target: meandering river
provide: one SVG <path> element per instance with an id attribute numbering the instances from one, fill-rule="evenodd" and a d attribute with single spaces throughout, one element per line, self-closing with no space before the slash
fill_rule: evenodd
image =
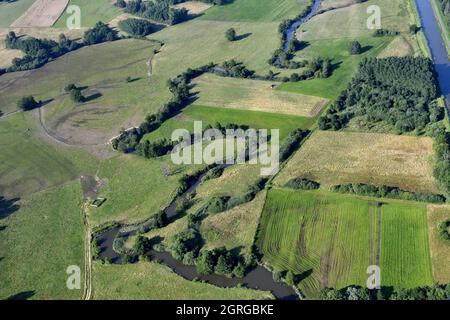
<path id="1" fill-rule="evenodd" d="M 441 91 L 446 100 L 447 106 L 450 111 L 450 62 L 442 36 L 440 32 L 439 26 L 434 13 L 433 8 L 430 2 L 431 0 L 416 0 L 416 3 L 421 21 L 422 27 L 431 51 L 432 57 L 438 77 L 438 79 Z"/>

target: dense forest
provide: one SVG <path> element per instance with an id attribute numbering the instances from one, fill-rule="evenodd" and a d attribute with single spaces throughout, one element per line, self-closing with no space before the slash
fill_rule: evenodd
<path id="1" fill-rule="evenodd" d="M 392 57 L 383 59 L 365 59 L 360 64 L 358 72 L 349 85 L 327 111 L 319 120 L 319 125 L 322 130 L 330 129 L 338 130 L 346 126 L 352 118 L 359 117 L 362 124 L 368 127 L 376 123 L 382 122 L 390 126 L 399 133 L 415 131 L 420 132 L 424 130 L 428 124 L 438 122 L 444 118 L 444 110 L 435 100 L 439 94 L 437 83 L 432 63 L 430 59 L 408 57 L 396 58 Z"/>
<path id="2" fill-rule="evenodd" d="M 20 50 L 26 55 L 22 58 L 14 58 L 10 67 L 5 72 L 11 72 L 29 70 L 41 67 L 48 62 L 69 52 L 80 48 L 86 45 L 90 45 L 108 41 L 112 41 L 118 39 L 117 32 L 102 22 L 98 22 L 94 27 L 86 31 L 82 43 L 68 39 L 63 33 L 59 37 L 59 41 L 55 41 L 46 39 L 39 39 L 32 37 L 19 37 L 12 31 L 6 36 L 5 43 L 6 48 Z"/>

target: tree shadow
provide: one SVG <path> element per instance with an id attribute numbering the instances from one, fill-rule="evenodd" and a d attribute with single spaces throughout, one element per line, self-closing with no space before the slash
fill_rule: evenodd
<path id="1" fill-rule="evenodd" d="M 368 45 L 361 48 L 361 54 L 363 54 L 369 51 L 375 47 L 371 45 Z"/>
<path id="2" fill-rule="evenodd" d="M 84 98 L 84 102 L 89 102 L 97 99 L 103 96 L 102 95 L 100 92 L 98 92 L 93 94 L 92 94 Z"/>
<path id="3" fill-rule="evenodd" d="M 35 294 L 35 290 L 31 290 L 33 291 L 27 291 L 21 292 L 17 294 L 11 296 L 6 299 L 8 300 L 27 300 L 34 296 Z"/>
<path id="4" fill-rule="evenodd" d="M 332 75 L 334 72 L 336 70 L 342 65 L 343 61 L 339 61 L 335 63 L 332 62 L 330 66 L 330 74 Z"/>
<path id="5" fill-rule="evenodd" d="M 235 37 L 235 41 L 239 41 L 244 39 L 252 35 L 252 33 L 244 33 L 246 34 L 238 35 Z"/>
<path id="6" fill-rule="evenodd" d="M 296 282 L 300 282 L 304 280 L 310 276 L 313 272 L 313 269 L 310 269 L 306 271 L 301 273 L 302 274 L 296 275 L 295 280 Z"/>
<path id="7" fill-rule="evenodd" d="M 141 77 L 137 77 L 135 78 L 127 79 L 127 83 L 130 83 L 138 81 L 142 79 Z"/>
<path id="8" fill-rule="evenodd" d="M 0 227 L 0 231 L 4 231 L 7 227 L 8 226 L 2 225 Z"/>
<path id="9" fill-rule="evenodd" d="M 44 100 L 39 102 L 39 108 L 42 107 L 43 107 L 49 104 L 55 100 L 52 98 L 50 99 Z"/>
<path id="10" fill-rule="evenodd" d="M 21 198 L 6 199 L 2 196 L 0 196 L 0 219 L 3 219 L 9 216 L 13 213 L 17 211 L 20 207 L 17 203 L 20 199 Z"/>

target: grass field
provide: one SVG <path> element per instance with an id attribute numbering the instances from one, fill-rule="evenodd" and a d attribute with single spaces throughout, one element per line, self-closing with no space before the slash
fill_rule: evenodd
<path id="1" fill-rule="evenodd" d="M 81 11 L 81 27 L 92 27 L 99 21 L 107 23 L 122 13 L 120 9 L 114 6 L 115 1 L 107 0 L 70 0 L 69 5 L 75 5 L 80 7 Z M 67 19 L 71 16 L 67 13 L 64 13 L 58 20 L 53 27 L 62 28 L 66 28 Z"/>
<path id="2" fill-rule="evenodd" d="M 29 8 L 35 0 L 20 0 L 10 3 L 0 3 L 0 28 L 7 28 Z"/>
<path id="3" fill-rule="evenodd" d="M 264 204 L 266 196 L 266 192 L 260 192 L 253 201 L 239 206 L 225 212 L 208 216 L 202 222 L 200 230 L 205 241 L 205 244 L 209 249 L 224 246 L 229 250 L 236 248 L 250 248 L 253 244 L 260 217 Z"/>
<path id="4" fill-rule="evenodd" d="M 416 287 L 422 285 L 429 285 L 433 284 L 433 280 L 430 253 L 428 242 L 428 229 L 426 211 L 426 206 L 423 204 L 412 205 L 408 203 L 398 203 L 394 206 L 391 205 L 383 206 L 382 221 L 380 267 L 382 271 L 382 277 L 381 281 L 383 286 L 389 286 L 409 288 Z"/>
<path id="5" fill-rule="evenodd" d="M 300 14 L 312 1 L 310 0 L 279 0 L 275 1 L 271 0 L 234 0 L 231 4 L 220 6 L 215 6 L 206 11 L 200 19 L 227 21 L 244 21 L 263 22 L 282 21 L 289 18 L 293 18 Z"/>
<path id="6" fill-rule="evenodd" d="M 383 205 L 379 208 L 378 203 L 367 198 L 316 192 L 298 192 L 276 189 L 269 192 L 262 216 L 257 240 L 257 244 L 264 255 L 263 260 L 279 270 L 291 270 L 302 278 L 299 287 L 308 298 L 316 298 L 321 287 L 331 287 L 340 288 L 350 285 L 358 285 L 365 286 L 368 276 L 365 271 L 369 265 L 378 264 L 376 256 L 380 257 L 380 265 L 382 272 L 382 286 L 400 285 L 406 287 L 429 284 L 433 282 L 431 275 L 431 266 L 428 251 L 426 219 L 426 206 L 422 204 L 408 203 L 397 201 L 383 201 Z M 381 218 L 381 231 L 377 226 Z"/>
<path id="7" fill-rule="evenodd" d="M 296 128 L 309 129 L 314 123 L 316 119 L 310 118 L 271 113 L 231 109 L 191 105 L 186 108 L 180 115 L 165 122 L 158 130 L 147 135 L 145 138 L 151 140 L 165 137 L 170 139 L 173 130 L 180 128 L 184 128 L 192 132 L 193 130 L 193 121 L 202 121 L 204 127 L 209 124 L 213 125 L 218 122 L 224 125 L 229 123 L 233 123 L 241 125 L 247 125 L 255 129 L 280 129 L 280 140 L 283 140 L 290 132 Z"/>
<path id="8" fill-rule="evenodd" d="M 407 190 L 423 192 L 439 192 L 432 174 L 432 139 L 407 136 L 400 136 L 385 134 L 339 132 L 317 131 L 305 142 L 300 151 L 295 154 L 275 180 L 276 184 L 283 185 L 290 179 L 294 177 L 303 177 L 320 182 L 323 188 L 328 188 L 333 185 L 349 183 L 365 183 L 370 184 L 396 186 Z"/>
<path id="9" fill-rule="evenodd" d="M 447 206 L 428 205 L 428 223 L 429 231 L 428 231 L 433 271 L 433 277 L 435 281 L 444 284 L 450 283 L 450 274 L 449 270 L 450 262 L 450 243 L 445 241 L 439 236 L 437 227 L 442 222 L 450 218 L 450 206 L 446 205 Z"/>
<path id="10" fill-rule="evenodd" d="M 132 300 L 220 300 L 224 299 L 235 300 L 250 300 L 273 299 L 273 296 L 268 292 L 258 291 L 242 288 L 220 288 L 204 283 L 188 281 L 173 273 L 169 268 L 156 263 L 143 263 L 123 265 L 102 265 L 98 263 L 94 263 L 94 299 L 105 300 L 119 299 Z"/>
<path id="11" fill-rule="evenodd" d="M 308 47 L 297 53 L 298 58 L 309 58 L 313 56 L 327 57 L 331 58 L 335 68 L 331 77 L 324 79 L 316 79 L 294 83 L 284 83 L 278 89 L 287 91 L 322 97 L 330 99 L 336 99 L 340 92 L 345 89 L 354 74 L 361 59 L 367 57 L 377 57 L 394 38 L 390 37 L 372 38 L 373 30 L 368 29 L 366 23 L 368 16 L 366 12 L 367 7 L 371 5 L 378 5 L 381 9 L 383 28 L 402 32 L 402 36 L 408 43 L 413 55 L 420 55 L 421 52 L 417 38 L 409 34 L 409 25 L 415 23 L 414 10 L 409 0 L 371 0 L 366 2 L 348 7 L 329 11 L 316 16 L 300 27 L 296 34 L 299 39 L 308 43 Z M 349 56 L 348 45 L 350 40 L 357 40 L 362 44 L 363 54 L 356 56 Z"/>
<path id="12" fill-rule="evenodd" d="M 317 116 L 326 105 L 328 100 L 317 97 L 275 90 L 271 87 L 275 82 L 221 77 L 208 74 L 198 78 L 193 82 L 195 86 L 195 91 L 199 91 L 199 98 L 195 104 L 208 106 L 223 107 L 234 109 L 268 112 L 280 114 L 286 114 L 299 116 L 312 117 Z"/>
<path id="13" fill-rule="evenodd" d="M 66 270 L 68 266 L 74 265 L 79 266 L 84 278 L 84 230 L 80 208 L 82 197 L 79 181 L 75 181 L 23 199 L 19 203 L 19 209 L 6 217 L 2 214 L 0 221 L 2 228 L 0 232 L 0 277 L 0 298 L 4 299 L 19 293 L 21 298 L 28 297 L 32 299 L 80 299 L 84 290 L 68 290 L 66 286 L 67 275 Z M 83 277 L 80 284 L 83 286 Z"/>
<path id="14" fill-rule="evenodd" d="M 414 54 L 413 49 L 408 41 L 402 36 L 397 36 L 378 56 L 377 58 L 395 57 L 399 57 L 410 56 Z"/>
<path id="15" fill-rule="evenodd" d="M 178 179 L 185 173 L 192 173 L 199 166 L 189 166 L 169 168 L 169 156 L 163 158 L 153 159 L 145 159 L 139 156 L 127 155 L 121 155 L 114 158 L 107 160 L 101 164 L 98 174 L 101 178 L 106 180 L 106 184 L 101 190 L 101 196 L 107 198 L 107 202 L 99 208 L 94 208 L 89 210 L 89 217 L 93 225 L 97 225 L 111 221 L 118 221 L 133 222 L 143 220 L 154 214 L 159 210 L 167 206 L 175 195 L 175 191 L 178 186 Z M 167 177 L 164 175 L 163 170 L 166 168 L 177 172 Z"/>
<path id="16" fill-rule="evenodd" d="M 19 113 L 4 119 L 0 119 L 0 147 L 2 151 L 0 155 L 0 195 L 7 197 L 22 197 L 34 192 L 43 190 L 49 187 L 55 186 L 77 178 L 81 175 L 94 174 L 97 162 L 92 156 L 78 149 L 47 143 L 43 140 L 39 129 L 34 123 L 30 113 Z"/>
<path id="17" fill-rule="evenodd" d="M 297 82 L 290 82 L 281 84 L 277 89 L 285 91 L 321 97 L 334 100 L 347 86 L 357 69 L 359 63 L 363 58 L 376 57 L 390 42 L 393 39 L 389 37 L 383 38 L 378 38 L 366 37 L 358 39 L 364 48 L 365 52 L 357 56 L 351 56 L 348 51 L 348 46 L 349 40 L 345 39 L 340 39 L 314 40 L 308 41 L 309 46 L 298 53 L 297 56 L 302 58 L 327 57 L 332 60 L 333 68 L 332 75 L 328 78 L 321 78 Z"/>
<path id="18" fill-rule="evenodd" d="M 0 103 L 3 113 L 17 109 L 16 102 L 20 97 L 30 94 L 43 101 L 51 100 L 43 109 L 44 117 L 47 126 L 61 136 L 74 143 L 86 144 L 106 142 L 119 131 L 121 127 L 127 128 L 140 123 L 143 116 L 152 109 L 155 110 L 165 99 L 161 96 L 166 96 L 163 91 L 160 97 L 153 97 L 157 89 L 149 85 L 146 62 L 153 56 L 153 49 L 160 46 L 148 41 L 136 40 L 123 40 L 84 48 L 68 54 L 41 68 L 25 73 L 21 72 L 6 74 L 0 78 Z M 81 105 L 74 103 L 64 91 L 64 87 L 70 83 L 87 87 L 82 93 L 91 100 Z M 125 82 L 128 76 L 136 81 L 129 83 Z M 149 106 L 148 100 L 155 104 Z"/>

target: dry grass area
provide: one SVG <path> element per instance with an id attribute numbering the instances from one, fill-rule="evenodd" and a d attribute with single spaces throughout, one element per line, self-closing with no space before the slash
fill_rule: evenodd
<path id="1" fill-rule="evenodd" d="M 356 3 L 356 1 L 354 0 L 322 0 L 321 3 L 320 10 L 329 10 L 337 8 L 341 8 L 344 7 L 349 6 Z"/>
<path id="2" fill-rule="evenodd" d="M 0 68 L 5 68 L 9 67 L 12 63 L 12 60 L 15 58 L 21 58 L 25 55 L 19 50 L 14 50 L 4 49 L 0 49 Z"/>
<path id="3" fill-rule="evenodd" d="M 439 235 L 437 229 L 438 224 L 445 220 L 450 218 L 450 206 L 448 205 L 443 206 L 433 205 L 428 205 L 428 221 L 429 233 L 428 231 L 429 238 L 431 257 L 432 261 L 433 275 L 434 280 L 440 283 L 450 283 L 450 243 L 443 240 Z"/>
<path id="4" fill-rule="evenodd" d="M 274 89 L 275 83 L 268 81 L 254 80 L 231 78 L 226 78 L 208 74 L 195 79 L 194 84 L 196 85 L 195 90 L 199 92 L 199 98 L 195 103 L 199 105 L 212 106 L 246 110 L 268 112 L 300 116 L 313 117 L 319 114 L 329 101 L 327 99 L 282 91 Z"/>
<path id="5" fill-rule="evenodd" d="M 173 7 L 178 9 L 183 8 L 187 9 L 190 15 L 196 15 L 202 13 L 211 7 L 213 5 L 205 3 L 196 1 L 186 1 L 188 2 L 181 3 L 173 6 Z"/>
<path id="6" fill-rule="evenodd" d="M 13 31 L 19 36 L 31 36 L 37 38 L 45 38 L 54 40 L 58 40 L 58 38 L 62 31 L 57 29 L 51 28 L 0 28 L 0 68 L 5 68 L 10 66 L 14 58 L 19 58 L 23 57 L 23 53 L 19 50 L 11 50 L 5 48 L 4 40 L 8 32 Z M 72 30 L 64 30 L 64 32 L 68 38 L 73 39 L 78 39 L 82 37 L 85 30 L 83 29 L 74 29 Z"/>
<path id="7" fill-rule="evenodd" d="M 229 249 L 239 247 L 243 247 L 247 248 L 253 245 L 255 234 L 257 229 L 260 216 L 264 206 L 266 195 L 266 191 L 259 193 L 253 201 L 239 206 L 225 212 L 209 216 L 202 222 L 201 228 L 201 232 L 208 248 L 214 248 L 222 246 L 225 246 Z"/>
<path id="8" fill-rule="evenodd" d="M 400 136 L 387 134 L 320 131 L 316 131 L 293 157 L 277 177 L 275 181 L 278 185 L 283 185 L 289 180 L 295 177 L 303 177 L 320 182 L 325 189 L 337 184 L 356 183 L 396 186 L 406 190 L 424 192 L 440 192 L 432 175 L 432 148 L 433 142 L 431 138 L 421 138 L 409 136 Z"/>
<path id="9" fill-rule="evenodd" d="M 402 36 L 397 36 L 378 56 L 378 58 L 395 57 L 400 57 L 409 56 L 414 54 L 414 51 L 409 42 Z"/>
<path id="10" fill-rule="evenodd" d="M 63 13 L 69 2 L 69 0 L 36 0 L 27 11 L 11 24 L 11 27 L 50 27 L 54 25 L 58 19 Z"/>

